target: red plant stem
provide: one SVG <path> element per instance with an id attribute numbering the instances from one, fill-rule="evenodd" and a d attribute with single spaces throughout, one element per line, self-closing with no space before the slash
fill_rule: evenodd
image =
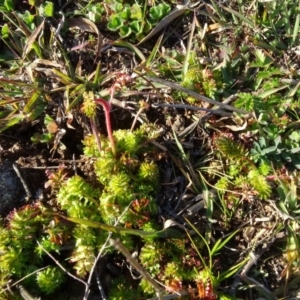
<path id="1" fill-rule="evenodd" d="M 103 109 L 104 109 L 106 122 L 107 131 L 111 146 L 113 154 L 115 155 L 116 153 L 115 144 L 112 131 L 110 115 L 110 106 L 108 102 L 101 98 L 98 98 L 94 100 L 96 103 L 102 105 Z"/>

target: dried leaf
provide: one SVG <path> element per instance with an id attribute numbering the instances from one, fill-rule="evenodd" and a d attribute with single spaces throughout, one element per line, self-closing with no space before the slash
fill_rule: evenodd
<path id="1" fill-rule="evenodd" d="M 64 67 L 60 64 L 56 63 L 56 62 L 44 59 L 37 59 L 35 60 L 29 65 L 33 68 L 35 68 L 37 65 L 42 64 L 42 65 L 54 67 L 58 68 L 62 68 Z"/>
<path id="2" fill-rule="evenodd" d="M 80 29 L 80 30 L 89 32 L 96 33 L 98 37 L 98 39 L 96 51 L 96 58 L 100 55 L 103 39 L 102 35 L 95 24 L 89 20 L 85 18 L 72 18 L 67 20 L 70 28 L 73 27 Z"/>
<path id="3" fill-rule="evenodd" d="M 160 21 L 152 31 L 137 44 L 136 44 L 137 46 L 140 45 L 152 37 L 163 29 L 167 27 L 170 23 L 183 14 L 188 10 L 187 6 L 184 6 L 180 8 L 176 7 L 175 9 L 171 11 L 169 15 L 168 15 Z"/>
<path id="4" fill-rule="evenodd" d="M 33 44 L 36 40 L 36 39 L 43 28 L 44 27 L 45 19 L 44 19 L 40 25 L 36 28 L 28 39 L 24 47 L 23 52 L 23 60 L 27 54 L 28 54 L 31 49 Z"/>
<path id="5" fill-rule="evenodd" d="M 231 130 L 236 132 L 245 130 L 248 124 L 247 120 L 245 120 L 244 124 L 240 125 L 227 125 L 223 126 Z"/>

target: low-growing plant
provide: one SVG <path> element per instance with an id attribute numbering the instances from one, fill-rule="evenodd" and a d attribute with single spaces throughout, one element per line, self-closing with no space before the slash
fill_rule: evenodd
<path id="1" fill-rule="evenodd" d="M 134 34 L 136 39 L 141 40 L 161 19 L 167 15 L 171 8 L 169 4 L 163 2 L 153 6 L 147 12 L 147 4 L 134 3 L 133 5 L 127 4 L 120 2 L 116 2 L 109 7 L 112 9 L 113 13 L 109 18 L 108 27 L 111 31 L 118 31 L 121 37 L 124 38 Z"/>
<path id="2" fill-rule="evenodd" d="M 234 190 L 234 187 L 240 188 L 246 192 L 251 187 L 255 189 L 258 194 L 261 198 L 265 199 L 269 197 L 271 193 L 271 188 L 269 184 L 266 179 L 271 170 L 270 165 L 266 163 L 262 163 L 258 168 L 256 166 L 249 156 L 249 153 L 243 145 L 239 144 L 232 139 L 224 136 L 216 139 L 216 147 L 222 154 L 225 158 L 229 159 L 228 174 L 231 178 L 229 182 L 227 179 L 223 178 L 215 185 L 218 187 L 225 187 L 226 190 Z"/>

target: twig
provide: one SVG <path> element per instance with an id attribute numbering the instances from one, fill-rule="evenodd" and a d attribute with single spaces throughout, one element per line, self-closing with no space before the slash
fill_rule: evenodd
<path id="1" fill-rule="evenodd" d="M 75 154 L 73 154 L 72 158 L 72 162 L 73 166 L 74 174 L 77 175 L 77 170 L 76 163 Z"/>
<path id="2" fill-rule="evenodd" d="M 262 294 L 263 294 L 266 299 L 269 300 L 273 300 L 277 299 L 277 297 L 273 295 L 273 293 L 263 285 L 254 279 L 247 276 L 238 275 L 239 277 L 251 287 L 256 289 L 257 290 Z"/>
<path id="3" fill-rule="evenodd" d="M 16 164 L 13 164 L 13 168 L 17 175 L 20 179 L 25 190 L 26 194 L 28 198 L 28 201 L 32 196 L 32 194 L 20 172 Z"/>
<path id="4" fill-rule="evenodd" d="M 153 286 L 156 291 L 159 300 L 163 300 L 162 292 L 162 288 L 160 286 L 149 274 L 138 262 L 136 259 L 134 259 L 126 247 L 118 240 L 116 240 L 110 239 L 110 243 L 125 256 L 129 264 L 139 272 L 143 277 L 146 280 Z"/>
<path id="5" fill-rule="evenodd" d="M 28 274 L 19 280 L 14 283 L 10 285 L 5 289 L 1 290 L 0 293 L 1 294 L 5 292 L 10 290 L 10 288 L 15 286 L 17 285 L 29 277 L 39 272 L 44 270 L 45 269 L 46 269 L 50 266 L 46 266 L 46 267 L 41 268 L 32 272 L 29 274 Z"/>
<path id="6" fill-rule="evenodd" d="M 142 113 L 150 107 L 150 106 L 147 102 L 143 101 L 140 101 L 140 107 L 135 117 L 131 127 L 130 132 L 132 132 L 139 117 Z"/>
<path id="7" fill-rule="evenodd" d="M 90 272 L 88 280 L 86 286 L 85 293 L 83 299 L 83 300 L 87 300 L 88 299 L 89 291 L 93 274 L 95 271 L 97 264 L 99 260 L 102 256 L 102 254 L 107 246 L 112 236 L 112 232 L 109 232 L 109 234 L 105 242 L 102 246 L 95 260 Z M 115 223 L 114 226 L 117 226 L 122 218 L 128 210 L 130 207 L 132 203 L 132 200 L 127 207 L 124 210 L 120 216 Z M 106 297 L 102 288 L 100 280 L 98 281 L 97 281 L 102 300 L 106 300 Z"/>
<path id="8" fill-rule="evenodd" d="M 97 268 L 94 273 L 95 273 L 97 285 L 98 285 L 98 289 L 99 289 L 102 299 L 102 300 L 106 300 L 106 298 L 101 282 L 99 274 L 97 270 Z"/>
<path id="9" fill-rule="evenodd" d="M 153 103 L 151 106 L 155 108 L 156 107 L 168 107 L 173 108 L 190 110 L 197 111 L 203 111 L 208 112 L 212 114 L 224 116 L 228 116 L 228 117 L 232 116 L 232 113 L 223 111 L 219 109 L 210 109 L 194 106 L 183 104 L 175 104 L 157 103 Z"/>
<path id="10" fill-rule="evenodd" d="M 23 286 L 18 284 L 16 287 L 18 288 L 21 296 L 24 300 L 39 300 L 42 298 L 36 298 L 31 295 Z"/>
<path id="11" fill-rule="evenodd" d="M 254 264 L 256 264 L 258 260 L 270 247 L 275 241 L 276 239 L 274 236 L 270 241 L 265 244 L 264 245 L 259 251 L 253 252 L 251 251 L 249 255 L 249 260 L 245 266 L 244 266 L 235 279 L 232 285 L 230 290 L 230 294 L 233 295 L 238 285 L 240 284 L 241 280 L 249 284 L 253 284 L 253 286 L 252 287 L 260 291 L 268 300 L 275 299 L 277 298 L 266 288 L 264 286 L 253 279 L 248 277 L 247 274 L 250 270 Z"/>
<path id="12" fill-rule="evenodd" d="M 46 254 L 54 261 L 56 265 L 64 271 L 64 272 L 75 280 L 79 281 L 80 282 L 86 286 L 87 286 L 87 283 L 79 278 L 75 276 L 66 270 L 52 255 L 40 244 L 38 240 L 36 240 L 37 243 Z"/>

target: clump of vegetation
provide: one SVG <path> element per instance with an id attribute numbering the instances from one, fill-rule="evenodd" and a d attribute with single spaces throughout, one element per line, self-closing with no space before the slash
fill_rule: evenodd
<path id="1" fill-rule="evenodd" d="M 78 174 L 62 164 L 54 171 L 47 170 L 46 194 L 43 200 L 30 199 L 30 203 L 12 211 L 0 221 L 0 299 L 38 298 L 47 299 L 72 297 L 64 288 L 74 279 L 82 284 L 86 299 L 93 293 L 107 299 L 144 299 L 178 292 L 183 298 L 200 300 L 293 297 L 290 291 L 297 283 L 300 263 L 299 246 L 299 171 L 300 167 L 299 100 L 299 3 L 292 1 L 228 1 L 225 6 L 221 3 L 184 2 L 126 1 L 121 0 L 50 2 L 51 1 L 0 1 L 1 25 L 0 37 L 1 47 L 0 110 L 1 158 L 11 157 L 14 161 L 29 150 L 18 152 L 21 146 L 32 142 L 35 155 L 43 157 L 43 165 L 56 163 L 58 156 L 66 165 L 86 162 L 87 167 L 78 170 Z M 115 130 L 111 129 L 111 113 L 115 116 Z M 12 144 L 11 139 L 20 137 L 23 143 Z M 100 269 L 105 271 L 98 275 L 98 263 L 103 258 Z M 73 151 L 77 157 L 70 161 Z"/>
<path id="2" fill-rule="evenodd" d="M 242 145 L 237 143 L 233 140 L 227 137 L 221 137 L 216 139 L 216 145 L 224 157 L 228 158 L 230 160 L 230 164 L 228 172 L 229 178 L 223 177 L 217 182 L 216 186 L 224 190 L 234 190 L 235 187 L 241 188 L 246 190 L 249 185 L 257 192 L 259 197 L 263 199 L 267 199 L 271 193 L 271 188 L 266 179 L 267 175 L 270 173 L 271 169 L 270 165 L 266 163 L 262 164 L 258 167 L 252 162 L 247 151 Z"/>
<path id="3" fill-rule="evenodd" d="M 218 72 L 214 72 L 215 74 L 210 70 L 206 68 L 203 69 L 200 65 L 195 65 L 197 66 L 190 67 L 184 77 L 182 82 L 182 86 L 188 89 L 196 92 L 200 94 L 203 94 L 211 98 L 216 99 L 218 90 L 222 87 L 218 77 L 219 76 Z M 190 103 L 194 104 L 198 101 L 191 97 L 187 97 L 186 100 Z"/>
<path id="4" fill-rule="evenodd" d="M 134 38 L 140 40 L 164 17 L 168 14 L 171 8 L 170 5 L 164 2 L 152 6 L 146 14 L 146 8 L 147 4 L 140 3 L 138 2 L 131 5 L 120 2 L 113 3 L 110 7 L 113 12 L 109 17 L 109 21 L 107 25 L 108 29 L 112 31 L 118 31 L 121 37 L 123 38 L 134 35 Z"/>

